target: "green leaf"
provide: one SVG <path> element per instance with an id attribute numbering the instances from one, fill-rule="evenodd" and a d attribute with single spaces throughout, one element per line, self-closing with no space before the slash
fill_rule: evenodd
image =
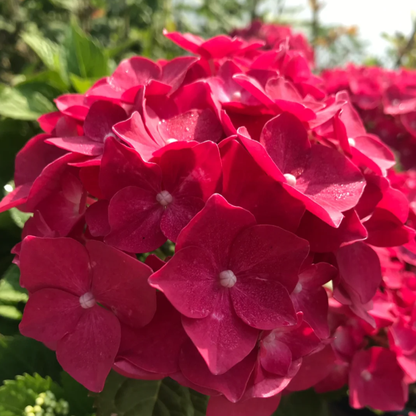
<path id="1" fill-rule="evenodd" d="M 19 228 L 23 228 L 23 227 L 27 220 L 33 216 L 33 214 L 31 213 L 27 213 L 20 211 L 16 208 L 11 208 L 10 210 L 10 214 L 12 218 L 15 223 Z"/>
<path id="2" fill-rule="evenodd" d="M 19 285 L 19 281 L 20 273 L 19 268 L 13 264 L 9 268 L 3 276 L 0 282 L 0 301 L 13 302 L 27 302 L 28 298 L 27 291 Z"/>
<path id="3" fill-rule="evenodd" d="M 13 337 L 0 337 L 0 381 L 8 379 L 12 379 L 18 375 L 26 372 L 32 374 L 37 373 L 44 377 L 48 375 L 54 380 L 58 382 L 60 379 L 62 369 L 56 359 L 55 352 L 50 350 L 41 343 L 34 340 L 17 335 Z"/>
<path id="4" fill-rule="evenodd" d="M 11 305 L 7 305 L 3 304 L 0 301 L 0 316 L 6 318 L 14 320 L 19 320 L 22 318 L 22 314 L 20 310 L 15 306 Z"/>
<path id="5" fill-rule="evenodd" d="M 86 34 L 82 30 L 75 22 L 72 22 L 69 35 L 66 41 L 66 54 L 67 68 L 68 72 L 82 78 L 99 78 L 108 75 L 108 61 L 102 47 Z"/>
<path id="6" fill-rule="evenodd" d="M 191 400 L 194 408 L 194 416 L 205 416 L 207 408 L 209 397 L 202 394 L 191 389 L 189 389 L 190 395 Z"/>
<path id="7" fill-rule="evenodd" d="M 74 74 L 70 74 L 70 80 L 73 86 L 78 93 L 83 94 L 98 80 L 96 78 L 90 79 L 81 78 Z"/>
<path id="8" fill-rule="evenodd" d="M 107 380 L 103 392 L 98 395 L 95 404 L 97 408 L 97 416 L 110 416 L 113 414 L 120 416 L 196 416 L 205 415 L 205 410 L 207 398 L 204 400 L 203 396 L 198 394 L 168 378 L 156 381 L 149 381 L 129 379 L 122 376 L 112 371 Z"/>
<path id="9" fill-rule="evenodd" d="M 79 416 L 88 416 L 94 414 L 93 405 L 94 401 L 92 397 L 89 396 L 89 392 L 86 388 L 76 381 L 66 372 L 61 372 L 61 385 L 64 391 L 64 399 L 68 402 L 71 414 Z"/>
<path id="10" fill-rule="evenodd" d="M 43 95 L 33 87 L 29 86 L 12 88 L 7 86 L 0 86 L 0 115 L 14 119 L 27 120 L 35 120 L 45 113 L 54 111 L 55 109 L 54 105 Z"/>
<path id="11" fill-rule="evenodd" d="M 21 87 L 24 85 L 31 84 L 29 85 L 37 84 L 37 86 L 43 87 L 41 92 L 48 98 L 53 99 L 58 95 L 65 92 L 69 92 L 70 85 L 67 79 L 67 75 L 63 76 L 63 75 L 54 70 L 46 70 L 30 76 L 26 76 L 18 85 Z"/>
<path id="12" fill-rule="evenodd" d="M 302 415 L 313 416 L 329 416 L 328 406 L 326 401 L 312 389 L 299 392 L 294 392 L 289 395 L 283 396 L 277 410 L 272 416 L 298 416 Z"/>
<path id="13" fill-rule="evenodd" d="M 6 414 L 16 416 L 23 414 L 27 405 L 36 405 L 36 399 L 42 392 L 51 391 L 56 396 L 62 396 L 62 389 L 56 384 L 52 380 L 50 377 L 43 378 L 39 375 L 35 373 L 33 377 L 27 373 L 22 376 L 17 376 L 15 380 L 6 380 L 3 386 L 0 387 L 0 414 L 2 415 Z M 2 413 L 7 411 L 12 413 Z"/>
<path id="14" fill-rule="evenodd" d="M 33 123 L 9 119 L 0 119 L 0 141 L 1 145 L 0 158 L 0 187 L 4 186 L 12 179 L 14 170 L 14 162 L 17 152 L 21 149 L 28 139 L 37 133 L 37 130 Z M 3 243 L 6 237 L 2 234 L 1 242 Z M 2 191 L 0 193 L 0 197 L 2 197 Z M 0 235 L 2 232 L 0 229 Z"/>
<path id="15" fill-rule="evenodd" d="M 40 34 L 31 32 L 31 33 L 26 32 L 21 35 L 23 40 L 39 57 L 45 65 L 49 69 L 59 72 L 61 69 L 60 57 L 61 51 L 61 47 L 57 44 L 50 40 L 44 37 Z"/>

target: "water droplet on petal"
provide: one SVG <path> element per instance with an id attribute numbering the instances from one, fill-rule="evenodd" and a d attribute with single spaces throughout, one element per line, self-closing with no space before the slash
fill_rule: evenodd
<path id="1" fill-rule="evenodd" d="M 167 143 L 168 144 L 173 143 L 178 141 L 178 140 L 174 138 L 170 138 L 166 141 Z"/>

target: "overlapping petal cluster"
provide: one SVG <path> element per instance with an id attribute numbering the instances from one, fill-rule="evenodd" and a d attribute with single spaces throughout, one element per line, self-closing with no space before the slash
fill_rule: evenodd
<path id="1" fill-rule="evenodd" d="M 210 397 L 207 415 L 270 416 L 277 407 L 281 394 L 315 387 L 318 392 L 338 389 L 348 383 L 353 407 L 371 406 L 383 410 L 400 410 L 406 401 L 407 384 L 416 379 L 414 312 L 416 297 L 415 275 L 406 266 L 414 264 L 414 213 L 408 218 L 415 185 L 393 173 L 394 155 L 378 137 L 367 132 L 347 92 L 327 93 L 301 50 L 291 49 L 288 39 L 277 40 L 271 49 L 263 49 L 262 41 L 223 36 L 205 40 L 190 34 L 166 33 L 167 37 L 194 55 L 156 62 L 138 56 L 123 61 L 111 76 L 101 79 L 84 94 L 67 94 L 56 99 L 58 110 L 38 119 L 44 133 L 32 138 L 16 157 L 15 189 L 0 202 L 1 211 L 14 207 L 34 215 L 25 223 L 22 242 L 13 249 L 21 271 L 21 284 L 30 292 L 20 331 L 54 349 L 63 368 L 92 391 L 100 391 L 111 368 L 128 377 L 148 380 L 169 377 Z M 160 256 L 167 243 L 176 245 L 173 256 Z"/>
<path id="2" fill-rule="evenodd" d="M 350 65 L 346 69 L 325 70 L 322 74 L 326 91 L 331 94 L 341 91 L 347 91 L 355 108 L 360 115 L 369 132 L 375 134 L 398 153 L 398 160 L 404 169 L 416 169 L 416 75 L 414 71 L 403 69 L 396 71 L 387 70 L 379 67 L 362 67 Z"/>

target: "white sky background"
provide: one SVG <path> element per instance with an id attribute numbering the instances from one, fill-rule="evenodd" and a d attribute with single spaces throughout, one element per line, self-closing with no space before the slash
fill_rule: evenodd
<path id="1" fill-rule="evenodd" d="M 358 26 L 361 39 L 365 41 L 368 45 L 366 51 L 370 55 L 385 58 L 385 51 L 388 46 L 388 42 L 381 37 L 382 32 L 393 34 L 398 31 L 409 36 L 412 30 L 412 21 L 416 16 L 416 0 L 324 0 L 325 6 L 321 12 L 320 17 L 322 23 L 329 24 L 341 24 L 345 26 L 349 26 L 354 25 Z M 308 0 L 286 0 L 285 5 L 289 7 L 296 6 L 300 6 L 303 10 L 294 16 L 310 18 L 311 14 L 308 4 Z M 269 0 L 267 7 L 273 10 L 273 6 L 277 3 L 276 0 Z"/>

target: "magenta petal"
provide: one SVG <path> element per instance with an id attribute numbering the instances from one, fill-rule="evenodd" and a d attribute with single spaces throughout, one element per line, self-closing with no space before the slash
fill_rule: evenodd
<path id="1" fill-rule="evenodd" d="M 102 391 L 106 379 L 113 365 L 120 343 L 120 324 L 116 317 L 109 311 L 97 305 L 93 307 L 85 310 L 74 331 L 66 336 L 58 342 L 57 349 L 57 358 L 62 367 L 66 371 L 76 380 L 89 390 L 96 392 Z"/>
<path id="2" fill-rule="evenodd" d="M 304 321 L 309 324 L 320 338 L 326 338 L 329 336 L 328 317 L 328 296 L 322 285 L 337 276 L 337 269 L 327 263 L 318 263 L 303 271 L 299 277 L 299 282 L 295 290 L 290 296 L 297 312 L 302 312 Z"/>
<path id="3" fill-rule="evenodd" d="M 358 166 L 361 164 L 368 167 L 373 170 L 376 174 L 386 176 L 388 169 L 395 165 L 395 158 L 393 152 L 375 136 L 366 135 L 355 137 L 353 139 L 355 143 L 351 148 L 352 160 Z"/>
<path id="4" fill-rule="evenodd" d="M 184 80 L 188 70 L 194 63 L 198 61 L 198 57 L 184 56 L 175 58 L 165 64 L 162 69 L 162 74 L 160 79 L 162 82 L 171 86 L 173 92 L 180 87 Z"/>
<path id="5" fill-rule="evenodd" d="M 296 317 L 294 307 L 287 291 L 283 285 L 277 281 L 269 280 L 257 280 L 256 276 L 240 278 L 237 274 L 237 283 L 231 292 L 234 308 L 237 314 L 244 322 L 252 327 L 260 329 L 271 329 L 278 327 L 292 325 L 296 324 Z"/>
<path id="6" fill-rule="evenodd" d="M 292 362 L 292 356 L 290 347 L 283 342 L 281 342 L 277 339 L 274 339 L 273 331 L 270 335 L 263 340 L 262 345 L 260 352 L 260 361 L 263 368 L 270 373 L 279 375 L 286 376 L 288 372 Z"/>
<path id="7" fill-rule="evenodd" d="M 253 372 L 245 393 L 245 398 L 267 398 L 275 396 L 284 390 L 298 371 L 302 363 L 302 358 L 292 363 L 288 371 L 288 375 L 283 377 L 270 373 L 263 369 L 259 361 L 257 361 L 254 372 Z"/>
<path id="8" fill-rule="evenodd" d="M 20 257 L 21 285 L 31 292 L 46 288 L 52 288 L 61 289 L 80 296 L 89 291 L 91 280 L 89 268 L 89 258 L 86 249 L 78 242 L 69 238 L 44 238 L 27 236 L 23 242 Z"/>
<path id="9" fill-rule="evenodd" d="M 31 294 L 25 308 L 22 320 L 19 326 L 20 331 L 23 335 L 45 343 L 54 342 L 58 341 L 67 334 L 72 333 L 83 313 L 80 303 L 79 297 L 64 291 L 56 289 L 42 289 Z"/>
<path id="10" fill-rule="evenodd" d="M 344 213 L 344 217 L 341 222 L 338 228 L 334 228 L 316 216 L 308 212 L 305 213 L 301 221 L 297 234 L 310 242 L 312 252 L 323 253 L 337 250 L 343 243 L 350 243 L 366 239 L 368 235 L 367 231 L 361 222 L 355 210 L 350 210 Z"/>
<path id="11" fill-rule="evenodd" d="M 262 144 L 250 138 L 245 134 L 244 135 L 241 126 L 238 130 L 238 136 L 241 142 L 251 155 L 256 162 L 264 171 L 268 175 L 275 180 L 279 182 L 286 182 L 286 180 L 283 175 L 283 174 L 277 166 L 273 161 L 268 153 Z"/>
<path id="12" fill-rule="evenodd" d="M 105 236 L 109 233 L 111 229 L 108 220 L 108 201 L 103 200 L 99 200 L 93 204 L 88 207 L 85 214 L 85 219 L 88 226 L 89 231 L 93 237 L 98 237 Z"/>
<path id="13" fill-rule="evenodd" d="M 222 193 L 227 200 L 234 205 L 240 206 L 248 210 L 254 214 L 258 223 L 263 224 L 272 224 L 293 232 L 298 228 L 300 221 L 305 210 L 303 203 L 297 199 L 292 197 L 281 185 L 270 178 L 263 171 L 257 164 L 246 149 L 234 139 L 226 139 L 220 143 L 220 149 L 222 157 L 223 175 L 223 189 Z"/>
<path id="14" fill-rule="evenodd" d="M 107 138 L 105 145 L 104 152 L 101 163 L 99 183 L 104 196 L 109 200 L 118 191 L 127 186 L 136 186 L 144 189 L 158 191 L 160 187 L 161 177 L 161 170 L 157 164 L 145 162 L 138 152 L 120 143 L 115 139 Z"/>
<path id="15" fill-rule="evenodd" d="M 65 154 L 63 150 L 50 145 L 45 141 L 51 136 L 44 134 L 39 134 L 29 140 L 16 156 L 15 165 L 15 183 L 16 187 L 29 183 L 33 183 L 42 172 L 46 166 Z"/>
<path id="16" fill-rule="evenodd" d="M 167 376 L 167 374 L 163 374 L 148 372 L 139 368 L 133 364 L 129 361 L 123 358 L 116 357 L 114 364 L 112 369 L 123 376 L 127 378 L 142 380 L 161 380 Z"/>
<path id="17" fill-rule="evenodd" d="M 122 140 L 130 145 L 137 150 L 144 160 L 147 161 L 152 158 L 153 152 L 165 145 L 165 142 L 157 133 L 155 137 L 150 136 L 145 127 L 141 116 L 136 110 L 130 118 L 115 125 L 114 127 L 114 131 Z"/>
<path id="18" fill-rule="evenodd" d="M 208 252 L 202 250 L 198 247 L 189 246 L 177 251 L 170 261 L 148 279 L 152 286 L 162 291 L 177 310 L 182 314 L 190 318 L 204 318 L 211 314 L 215 305 L 215 301 L 220 295 L 222 288 L 217 280 L 219 272 L 216 266 Z"/>
<path id="19" fill-rule="evenodd" d="M 276 226 L 268 225 L 255 225 L 240 232 L 233 241 L 230 256 L 229 266 L 232 271 L 243 279 L 245 284 L 247 279 L 253 278 L 264 280 L 277 281 L 281 284 L 290 292 L 296 287 L 298 272 L 302 264 L 309 252 L 309 245 L 307 241 L 300 238 L 294 234 Z"/>
<path id="20" fill-rule="evenodd" d="M 215 375 L 210 372 L 204 360 L 193 345 L 190 340 L 183 347 L 180 359 L 180 367 L 183 375 L 193 383 L 199 386 L 220 392 L 230 401 L 234 403 L 241 399 L 243 395 L 249 379 L 255 365 L 256 355 L 254 351 L 242 361 L 236 365 L 226 373 L 221 375 Z"/>
<path id="21" fill-rule="evenodd" d="M 337 253 L 337 260 L 340 274 L 342 279 L 355 290 L 363 304 L 369 302 L 373 297 L 382 280 L 381 268 L 379 258 L 373 249 L 363 242 L 357 242 L 352 244 L 341 247 Z"/>
<path id="22" fill-rule="evenodd" d="M 229 295 L 225 289 L 216 298 L 212 307 L 212 313 L 204 319 L 192 319 L 183 317 L 182 321 L 185 330 L 204 359 L 211 373 L 216 374 L 223 374 L 228 371 L 235 365 L 243 360 L 254 348 L 258 339 L 259 331 L 250 327 L 240 320 L 234 311 Z"/>
<path id="23" fill-rule="evenodd" d="M 178 372 L 179 357 L 182 346 L 188 338 L 182 326 L 180 314 L 176 311 L 162 293 L 158 291 L 157 298 L 157 310 L 155 315 L 151 322 L 143 328 L 130 328 L 126 326 L 122 326 L 121 340 L 120 349 L 118 353 L 118 359 L 123 358 L 141 369 L 149 372 L 168 375 Z"/>
<path id="24" fill-rule="evenodd" d="M 146 85 L 149 80 L 154 79 L 159 79 L 161 71 L 159 65 L 158 65 L 149 59 L 136 56 L 131 58 L 123 60 L 118 66 L 116 70 L 110 78 L 110 83 L 119 89 L 126 90 L 137 85 Z"/>
<path id="25" fill-rule="evenodd" d="M 84 132 L 87 137 L 96 142 L 103 142 L 107 136 L 112 134 L 112 127 L 117 123 L 127 118 L 127 114 L 119 105 L 106 101 L 96 101 L 91 106 L 84 123 Z"/>
<path id="26" fill-rule="evenodd" d="M 18 207 L 22 205 L 27 201 L 30 192 L 31 186 L 30 182 L 27 184 L 17 186 L 14 190 L 6 195 L 0 202 L 0 212 L 6 211 L 14 207 Z"/>
<path id="27" fill-rule="evenodd" d="M 302 366 L 299 371 L 289 384 L 287 388 L 290 391 L 299 391 L 309 389 L 317 383 L 327 377 L 333 368 L 336 361 L 336 357 L 330 344 L 323 349 L 314 354 L 303 358 Z"/>
<path id="28" fill-rule="evenodd" d="M 193 109 L 175 116 L 167 120 L 163 120 L 158 129 L 165 141 L 172 139 L 180 141 L 189 141 L 193 140 L 201 143 L 208 140 L 215 142 L 217 142 L 222 138 L 223 134 L 222 126 L 214 112 L 210 109 L 199 110 Z"/>
<path id="29" fill-rule="evenodd" d="M 91 240 L 87 242 L 86 247 L 90 256 L 92 272 L 92 292 L 98 302 L 111 309 L 116 316 L 123 322 L 133 327 L 141 327 L 149 323 L 155 314 L 156 308 L 156 291 L 149 285 L 147 280 L 152 271 L 148 266 L 132 257 L 103 243 L 98 241 Z"/>
<path id="30" fill-rule="evenodd" d="M 236 236 L 242 229 L 251 225 L 255 224 L 254 216 L 248 211 L 242 208 L 231 206 L 221 195 L 215 194 L 208 199 L 204 209 L 198 213 L 188 225 L 183 229 L 178 238 L 176 250 L 179 250 L 190 245 L 203 247 L 206 252 L 213 253 L 216 266 L 225 269 L 230 245 Z"/>
<path id="31" fill-rule="evenodd" d="M 160 228 L 160 222 L 164 211 L 164 207 L 156 201 L 156 192 L 147 190 L 134 186 L 128 186 L 121 190 L 111 199 L 108 212 L 111 231 L 105 239 L 105 242 L 122 250 L 134 253 L 145 253 L 158 248 L 167 240 Z"/>
<path id="32" fill-rule="evenodd" d="M 88 106 L 85 104 L 85 99 L 84 95 L 80 94 L 65 94 L 60 96 L 54 100 L 58 109 L 64 114 L 71 117 L 81 121 L 84 121 L 87 114 L 89 110 Z"/>
<path id="33" fill-rule="evenodd" d="M 197 36 L 190 33 L 185 33 L 183 34 L 179 32 L 167 32 L 165 29 L 162 34 L 182 48 L 193 53 L 197 54 L 199 47 L 204 41 L 202 38 Z"/>
<path id="34" fill-rule="evenodd" d="M 163 187 L 173 195 L 198 197 L 204 201 L 217 190 L 221 177 L 222 170 L 219 150 L 217 145 L 208 141 L 191 147 L 181 148 L 175 148 L 179 143 L 168 145 L 160 158 L 159 163 L 163 173 Z"/>
<path id="35" fill-rule="evenodd" d="M 203 201 L 199 198 L 191 197 L 174 197 L 174 201 L 167 206 L 160 223 L 160 227 L 164 235 L 171 241 L 176 242 L 177 239 L 180 232 L 205 205 Z"/>
<path id="36" fill-rule="evenodd" d="M 395 411 L 403 409 L 407 400 L 408 394 L 408 389 L 403 380 L 404 373 L 397 362 L 394 352 L 384 348 L 378 347 L 373 347 L 369 349 L 360 351 L 355 355 L 351 366 L 349 378 L 350 400 L 351 407 L 360 408 L 368 406 L 385 411 Z"/>
<path id="37" fill-rule="evenodd" d="M 45 114 L 38 118 L 38 122 L 40 126 L 43 131 L 49 134 L 53 134 L 52 133 L 61 117 L 62 117 L 62 113 L 59 111 L 49 113 Z"/>
<path id="38" fill-rule="evenodd" d="M 80 156 L 73 153 L 67 153 L 46 166 L 35 180 L 30 190 L 26 208 L 31 211 L 35 210 L 38 203 L 56 191 L 60 189 L 61 183 L 61 177 L 64 171 L 68 168 L 68 164 L 79 160 Z"/>
<path id="39" fill-rule="evenodd" d="M 301 166 L 305 165 L 307 156 L 307 152 L 311 146 L 308 139 L 307 131 L 300 120 L 296 117 L 289 113 L 283 113 L 266 123 L 261 134 L 260 143 L 263 144 L 268 153 L 281 172 L 286 173 L 291 173 L 297 170 Z"/>
<path id="40" fill-rule="evenodd" d="M 207 410 L 207 416 L 254 416 L 252 415 L 261 416 L 271 416 L 278 406 L 280 401 L 281 395 L 277 395 L 269 398 L 259 398 L 244 400 L 237 403 L 232 403 L 223 396 L 216 396 L 210 397 Z"/>
<path id="41" fill-rule="evenodd" d="M 324 221 L 333 226 L 338 227 L 343 217 L 341 213 L 354 207 L 358 202 L 364 190 L 365 182 L 363 177 L 360 172 L 346 157 L 335 150 L 321 145 L 314 145 L 311 149 L 307 164 L 302 173 L 297 179 L 294 189 L 302 193 L 306 198 L 300 197 L 305 204 L 307 209 Z M 286 189 L 291 192 L 289 185 L 286 185 Z M 297 196 L 293 192 L 293 196 Z"/>
<path id="42" fill-rule="evenodd" d="M 97 156 L 103 153 L 104 144 L 92 140 L 85 136 L 76 136 L 72 137 L 66 137 L 52 138 L 45 141 L 60 148 L 68 151 L 85 155 L 90 156 Z"/>

